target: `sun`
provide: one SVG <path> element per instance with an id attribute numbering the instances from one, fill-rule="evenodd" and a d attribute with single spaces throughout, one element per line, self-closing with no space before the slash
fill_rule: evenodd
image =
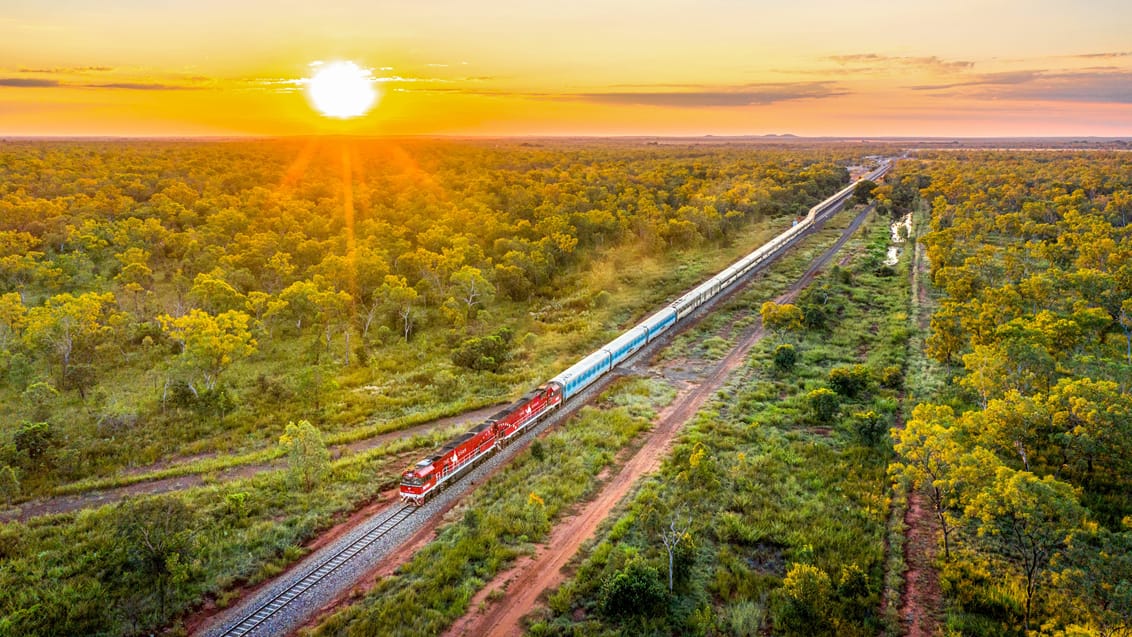
<path id="1" fill-rule="evenodd" d="M 350 61 L 337 61 L 325 64 L 317 63 L 312 65 L 317 69 L 307 82 L 307 95 L 315 109 L 326 116 L 341 119 L 348 119 L 363 115 L 370 110 L 378 96 L 371 72 Z"/>

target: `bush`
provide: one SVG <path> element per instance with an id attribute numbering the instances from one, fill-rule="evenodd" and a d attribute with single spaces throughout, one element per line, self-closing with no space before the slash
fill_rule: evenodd
<path id="1" fill-rule="evenodd" d="M 457 348 L 452 352 L 452 362 L 458 366 L 478 371 L 499 371 L 510 358 L 513 333 L 511 329 L 504 327 L 492 335 L 484 337 L 474 337 L 463 340 Z"/>
<path id="2" fill-rule="evenodd" d="M 603 583 L 600 595 L 601 611 L 609 617 L 627 617 L 652 613 L 660 609 L 667 595 L 665 586 L 656 567 L 646 564 L 642 559 L 634 559 L 623 569 L 615 573 Z"/>
<path id="3" fill-rule="evenodd" d="M 898 365 L 892 365 L 884 368 L 881 375 L 881 386 L 888 389 L 899 390 L 904 386 L 904 376 L 902 368 Z"/>
<path id="4" fill-rule="evenodd" d="M 774 355 L 774 364 L 777 370 L 784 372 L 788 372 L 794 369 L 797 359 L 797 352 L 793 345 L 789 344 L 779 345 L 775 350 Z"/>
<path id="5" fill-rule="evenodd" d="M 854 435 L 862 445 L 870 447 L 876 446 L 886 439 L 889 428 L 887 419 L 873 410 L 861 412 L 855 412 L 852 416 L 852 426 Z"/>
<path id="6" fill-rule="evenodd" d="M 785 634 L 810 636 L 832 634 L 832 627 L 829 620 L 832 588 L 829 576 L 822 570 L 812 565 L 795 563 L 790 568 L 783 582 L 782 588 L 775 591 L 774 620 L 776 627 L 782 629 Z"/>
<path id="7" fill-rule="evenodd" d="M 843 396 L 855 398 L 868 389 L 870 381 L 868 367 L 859 364 L 848 367 L 836 367 L 830 370 L 828 377 L 829 384 L 834 391 Z"/>
<path id="8" fill-rule="evenodd" d="M 531 443 L 530 449 L 532 457 L 537 461 L 542 462 L 545 458 L 545 449 L 541 440 L 537 439 Z"/>
<path id="9" fill-rule="evenodd" d="M 25 453 L 31 462 L 36 462 L 46 454 L 53 441 L 53 433 L 50 426 L 47 422 L 23 422 L 14 437 L 14 443 L 17 451 Z"/>
<path id="10" fill-rule="evenodd" d="M 819 388 L 808 393 L 807 398 L 813 418 L 818 423 L 827 423 L 832 421 L 836 415 L 839 407 L 839 399 L 836 393 L 826 388 Z"/>

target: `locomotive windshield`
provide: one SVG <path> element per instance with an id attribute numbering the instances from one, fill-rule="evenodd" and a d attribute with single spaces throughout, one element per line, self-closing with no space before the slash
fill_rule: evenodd
<path id="1" fill-rule="evenodd" d="M 402 476 L 402 484 L 410 486 L 420 486 L 424 483 L 422 479 L 414 474 L 409 473 Z"/>

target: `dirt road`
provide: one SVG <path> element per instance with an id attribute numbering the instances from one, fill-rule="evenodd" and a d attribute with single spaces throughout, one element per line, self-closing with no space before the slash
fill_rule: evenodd
<path id="1" fill-rule="evenodd" d="M 205 479 L 201 473 L 140 482 L 122 487 L 31 501 L 0 513 L 0 522 L 15 520 L 23 521 L 38 516 L 63 513 L 110 504 L 134 495 L 152 495 L 187 489 L 205 485 Z M 481 420 L 498 410 L 498 404 L 457 415 L 434 420 L 399 430 L 376 435 L 366 439 L 329 448 L 335 458 L 372 449 L 385 444 L 456 424 Z M 214 479 L 221 482 L 250 477 L 263 472 L 281 469 L 285 466 L 285 459 L 275 461 L 237 466 L 211 474 Z"/>
<path id="2" fill-rule="evenodd" d="M 640 478 L 655 471 L 668 453 L 680 430 L 724 384 L 732 372 L 741 365 L 752 347 L 761 340 L 765 333 L 760 321 L 755 321 L 741 336 L 738 343 L 726 357 L 714 364 L 706 378 L 682 391 L 673 403 L 658 415 L 656 425 L 648 434 L 643 444 L 614 471 L 593 500 L 586 503 L 578 513 L 562 521 L 553 529 L 547 542 L 538 548 L 534 556 L 522 558 L 481 590 L 469 603 L 470 610 L 445 633 L 446 637 L 522 635 L 521 618 L 537 605 L 540 595 L 563 582 L 562 568 L 592 534 L 608 514 L 631 490 Z M 810 268 L 783 294 L 775 300 L 780 303 L 791 302 L 829 262 L 863 223 L 869 211 L 866 210 L 856 217 L 836 243 L 811 264 Z M 488 603 L 492 592 L 505 589 L 507 593 L 481 613 L 477 609 Z"/>

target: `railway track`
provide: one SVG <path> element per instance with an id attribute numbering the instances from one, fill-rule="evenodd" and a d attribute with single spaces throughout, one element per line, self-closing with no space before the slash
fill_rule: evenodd
<path id="1" fill-rule="evenodd" d="M 206 632 L 208 637 L 244 637 L 255 632 L 314 587 L 328 578 L 355 557 L 388 535 L 420 509 L 412 505 L 399 505 L 382 521 L 359 537 L 323 559 L 303 576 L 248 611 L 237 621 L 221 632 Z M 815 216 L 815 227 L 799 234 L 777 248 L 765 262 L 729 285 L 689 315 L 681 327 L 662 338 L 649 344 L 621 363 L 618 367 L 630 365 L 633 361 L 650 358 L 657 349 L 667 344 L 674 335 L 689 327 L 746 284 L 755 273 L 763 270 L 790 248 L 843 208 L 843 200 L 835 203 Z M 570 399 L 570 405 L 565 404 L 526 432 L 522 437 L 528 439 L 569 416 L 579 405 L 584 404 L 603 390 L 607 382 L 598 382 Z M 471 476 L 465 476 L 455 482 L 471 482 Z M 501 453 L 502 461 L 506 461 L 513 453 Z M 524 447 L 523 441 L 516 441 L 516 451 Z M 854 222 L 854 228 L 863 219 L 863 215 Z M 839 244 L 844 242 L 850 231 Z"/>
<path id="2" fill-rule="evenodd" d="M 290 586 L 268 600 L 221 635 L 235 637 L 245 637 L 308 590 L 326 578 L 355 556 L 368 548 L 387 534 L 406 519 L 416 510 L 415 506 L 403 505 L 393 511 L 392 515 L 364 535 L 324 560 Z"/>

